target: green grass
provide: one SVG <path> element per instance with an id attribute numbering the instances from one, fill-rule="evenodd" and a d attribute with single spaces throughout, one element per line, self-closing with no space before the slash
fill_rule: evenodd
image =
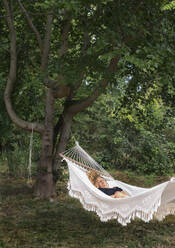
<path id="1" fill-rule="evenodd" d="M 15 179 L 6 177 L 5 174 L 0 176 L 0 248 L 83 248 L 148 248 L 170 248 L 175 247 L 175 216 L 169 216 L 162 222 L 153 221 L 148 224 L 138 220 L 134 221 L 124 228 L 114 220 L 106 223 L 101 222 L 96 214 L 92 212 L 85 211 L 77 200 L 69 197 L 67 193 L 66 182 L 61 182 L 57 184 L 58 198 L 55 202 L 41 201 L 35 199 L 32 194 L 32 189 L 26 183 L 26 179 Z M 167 178 L 143 177 L 139 177 L 131 173 L 126 173 L 116 172 L 115 176 L 121 180 L 137 185 L 150 186 L 165 180 Z"/>

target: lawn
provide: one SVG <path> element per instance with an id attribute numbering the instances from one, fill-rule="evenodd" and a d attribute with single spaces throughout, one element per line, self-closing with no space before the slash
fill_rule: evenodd
<path id="1" fill-rule="evenodd" d="M 69 197 L 66 186 L 66 180 L 57 184 L 58 198 L 53 202 L 36 200 L 33 196 L 31 187 L 26 183 L 26 179 L 22 179 L 9 177 L 5 174 L 0 174 L 0 248 L 83 248 L 148 248 L 169 248 L 175 247 L 175 216 L 169 216 L 162 222 L 152 221 L 149 223 L 137 220 L 124 227 L 113 220 L 106 223 L 100 222 L 99 218 L 92 212 L 85 211 L 77 200 Z M 164 177 L 143 177 L 134 175 L 134 173 L 127 173 L 115 172 L 115 176 L 123 181 L 137 185 L 151 186 L 168 179 Z"/>

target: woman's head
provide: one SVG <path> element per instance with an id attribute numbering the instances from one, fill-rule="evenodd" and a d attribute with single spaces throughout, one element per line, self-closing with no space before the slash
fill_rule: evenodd
<path id="1" fill-rule="evenodd" d="M 98 186 L 98 188 L 107 188 L 108 186 L 108 185 L 105 179 L 99 176 L 98 178 L 97 176 L 96 183 Z"/>
<path id="2" fill-rule="evenodd" d="M 104 188 L 108 187 L 108 185 L 105 179 L 104 179 L 95 171 L 91 171 L 87 174 L 89 179 L 95 187 L 100 188 Z"/>

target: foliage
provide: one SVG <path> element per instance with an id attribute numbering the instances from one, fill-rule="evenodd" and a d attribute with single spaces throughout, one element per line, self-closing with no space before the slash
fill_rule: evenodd
<path id="1" fill-rule="evenodd" d="M 163 4 L 162 10 L 170 10 L 175 9 L 175 1 L 174 0 L 172 1 L 165 1 L 164 6 Z"/>
<path id="2" fill-rule="evenodd" d="M 109 93 L 100 97 L 100 99 L 90 108 L 82 114 L 77 117 L 73 125 L 72 134 L 89 153 L 101 164 L 107 169 L 115 168 L 116 169 L 127 169 L 141 173 L 151 174 L 154 173 L 158 175 L 169 174 L 173 173 L 175 166 L 175 145 L 174 147 L 175 136 L 171 136 L 174 131 L 174 118 L 167 115 L 168 106 L 164 105 L 162 101 L 155 98 L 150 101 L 142 103 L 141 101 L 132 103 L 134 104 L 128 108 L 120 106 L 122 96 L 121 96 L 120 91 L 124 92 L 122 86 L 119 90 L 113 89 L 113 93 Z M 71 144 L 72 146 L 73 141 L 72 139 Z"/>
<path id="3" fill-rule="evenodd" d="M 165 24 L 167 17 L 162 15 L 157 6 L 161 3 L 161 1 L 142 3 L 138 16 L 135 12 L 135 7 L 136 1 L 130 1 L 127 7 L 123 4 L 113 1 L 103 1 L 101 2 L 87 1 L 85 5 L 83 1 L 52 1 L 24 2 L 26 7 L 30 11 L 35 8 L 36 15 L 32 16 L 32 20 L 38 28 L 42 37 L 44 32 L 43 23 L 45 23 L 45 14 L 54 6 L 55 15 L 51 45 L 51 53 L 48 70 L 51 77 L 55 80 L 59 73 L 63 74 L 65 78 L 64 82 L 72 86 L 76 85 L 81 73 L 85 72 L 84 83 L 86 80 L 89 84 L 83 84 L 80 88 L 75 97 L 76 100 L 81 100 L 87 97 L 98 84 L 99 80 L 104 76 L 105 70 L 110 59 L 117 53 L 121 58 L 115 79 L 122 73 L 126 78 L 132 75 L 139 84 L 143 84 L 143 82 L 137 80 L 136 73 L 144 80 L 149 74 L 151 78 L 156 73 L 164 58 L 165 50 L 162 44 L 163 31 L 172 24 Z M 43 120 L 44 110 L 44 88 L 42 84 L 43 75 L 40 75 L 40 56 L 36 42 L 22 14 L 17 12 L 15 25 L 18 36 L 18 77 L 15 98 L 17 99 L 15 107 L 20 117 L 26 119 L 26 116 L 31 113 L 34 120 Z M 72 15 L 72 27 L 69 38 L 69 43 L 70 47 L 64 57 L 60 59 L 58 55 L 58 51 L 60 46 L 60 29 L 62 28 L 63 8 L 69 11 L 74 10 L 70 15 Z M 88 31 L 91 39 L 86 55 L 82 56 L 82 51 L 85 31 Z M 3 41 L 6 45 L 8 32 L 4 25 Z M 108 80 L 117 85 L 118 81 L 113 79 L 113 75 L 108 76 Z M 19 9 L 15 4 L 15 12 Z M 151 31 L 149 25 L 152 25 L 153 29 Z M 155 13 L 150 15 L 149 10 Z M 39 18 L 39 13 L 44 13 Z M 162 17 L 162 22 L 157 21 Z M 135 89 L 139 86 L 135 84 Z M 114 39 L 115 43 L 116 44 L 112 44 Z M 161 39 L 161 43 L 157 42 Z M 4 56 L 4 49 L 2 51 Z M 117 26 L 117 32 L 115 31 Z"/>
<path id="4" fill-rule="evenodd" d="M 126 6 L 126 2 L 109 0 L 99 1 L 68 0 L 58 1 L 57 0 L 41 1 L 22 1 L 40 34 L 44 40 L 46 16 L 52 9 L 54 13 L 54 19 L 52 28 L 51 45 L 48 67 L 44 73 L 40 72 L 41 58 L 36 39 L 19 8 L 16 1 L 14 5 L 14 17 L 17 36 L 18 68 L 17 78 L 13 98 L 14 109 L 20 118 L 29 121 L 43 122 L 45 117 L 45 87 L 42 82 L 46 73 L 55 81 L 60 73 L 64 78 L 61 84 L 67 84 L 72 88 L 76 87 L 83 73 L 83 82 L 73 98 L 73 102 L 80 103 L 93 93 L 97 86 L 101 94 L 105 91 L 100 85 L 101 80 L 107 78 L 110 86 L 107 91 L 97 102 L 75 118 L 72 129 L 72 133 L 85 149 L 107 169 L 114 168 L 128 169 L 141 172 L 166 174 L 171 173 L 174 168 L 174 139 L 173 135 L 174 131 L 174 102 L 175 98 L 174 87 L 175 72 L 174 55 L 174 38 L 175 16 L 171 11 L 161 11 L 160 7 L 166 1 L 143 1 L 138 6 L 138 1 L 129 1 Z M 11 124 L 7 116 L 4 104 L 2 100 L 6 82 L 10 57 L 9 52 L 9 32 L 4 18 L 0 18 L 0 23 L 2 27 L 0 31 L 2 62 L 0 66 L 0 103 L 2 107 L 0 118 L 1 125 L 0 132 L 0 138 L 1 150 L 5 150 L 9 159 L 14 158 L 10 171 L 22 164 L 26 163 L 29 135 L 21 132 Z M 61 34 L 65 24 L 64 15 L 66 11 L 71 19 L 71 26 L 68 38 L 69 47 L 63 57 L 58 57 L 62 46 Z M 55 125 L 62 115 L 67 101 L 58 99 L 56 103 L 54 116 Z M 111 60 L 117 53 L 119 61 L 113 73 L 109 73 L 107 69 Z M 40 146 L 40 139 L 37 135 L 34 142 L 34 161 L 39 158 Z M 86 43 L 86 33 L 89 41 L 85 53 L 83 53 Z M 1 16 L 5 15 L 5 10 L 0 9 Z M 73 139 L 70 139 L 69 146 L 73 145 Z M 20 150 L 25 151 L 21 156 Z"/>
<path id="5" fill-rule="evenodd" d="M 175 166 L 175 145 L 175 137 L 174 133 L 175 121 L 173 113 L 169 115 L 169 106 L 165 105 L 161 100 L 157 98 L 157 92 L 155 98 L 151 97 L 151 100 L 135 102 L 130 106 L 121 106 L 126 88 L 126 84 L 121 79 L 120 87 L 113 89 L 109 88 L 107 94 L 101 96 L 95 104 L 79 115 L 74 120 L 71 133 L 71 137 L 68 148 L 74 145 L 75 139 L 79 141 L 81 146 L 104 167 L 109 170 L 114 169 L 118 169 L 136 171 L 142 174 L 148 174 L 165 175 L 173 173 Z M 4 154 L 9 159 L 9 171 L 14 175 L 27 175 L 27 170 L 29 147 L 29 134 L 25 132 L 22 134 L 18 128 L 13 127 L 13 133 L 11 133 L 11 138 L 10 146 Z M 33 164 L 32 173 L 36 173 L 35 162 L 39 162 L 40 150 L 40 140 L 38 135 L 34 135 L 33 146 L 33 153 L 32 160 Z M 65 172 L 66 166 L 62 166 L 62 174 L 59 170 L 59 179 L 67 178 Z"/>
<path id="6" fill-rule="evenodd" d="M 28 167 L 29 161 L 29 152 L 30 134 L 27 132 L 23 132 L 21 133 L 20 129 L 14 125 L 13 125 L 10 132 L 9 136 L 5 137 L 4 136 L 4 140 L 10 142 L 8 143 L 4 143 L 7 145 L 2 146 L 1 155 L 1 162 L 5 164 L 5 170 L 8 171 L 9 175 L 15 177 L 26 177 L 26 179 L 29 175 Z M 39 135 L 35 134 L 34 134 L 33 138 L 32 151 L 32 173 L 33 177 L 35 175 L 37 170 L 36 166 L 39 161 L 40 153 L 40 142 Z"/>

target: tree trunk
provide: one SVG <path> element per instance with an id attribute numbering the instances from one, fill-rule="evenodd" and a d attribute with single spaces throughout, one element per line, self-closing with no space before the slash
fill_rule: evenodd
<path id="1" fill-rule="evenodd" d="M 63 115 L 63 123 L 61 129 L 59 141 L 57 147 L 55 156 L 54 161 L 54 171 L 57 172 L 60 167 L 61 163 L 61 156 L 60 158 L 59 153 L 64 152 L 66 148 L 66 144 L 67 145 L 70 133 L 70 130 L 73 118 L 73 114 L 70 112 L 66 112 L 65 110 L 65 113 Z M 56 177 L 54 181 L 57 181 L 57 177 Z"/>
<path id="2" fill-rule="evenodd" d="M 37 197 L 42 198 L 52 198 L 55 194 L 55 186 L 53 183 L 52 165 L 53 165 L 52 151 L 53 149 L 53 132 L 54 126 L 53 122 L 54 104 L 54 100 L 53 93 L 51 89 L 47 89 L 46 100 L 46 107 L 45 124 L 45 128 L 42 137 L 42 146 L 40 163 L 38 169 L 38 174 L 36 182 L 34 188 L 34 192 Z"/>

